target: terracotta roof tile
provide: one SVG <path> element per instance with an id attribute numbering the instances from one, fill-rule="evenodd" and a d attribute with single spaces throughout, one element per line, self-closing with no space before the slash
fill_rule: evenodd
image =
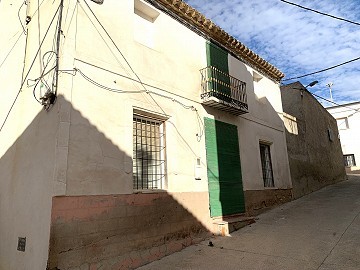
<path id="1" fill-rule="evenodd" d="M 285 75 L 278 69 L 262 58 L 226 32 L 202 14 L 181 0 L 155 0 L 155 1 L 171 11 L 198 29 L 211 39 L 222 45 L 244 62 L 273 80 L 279 82 Z"/>

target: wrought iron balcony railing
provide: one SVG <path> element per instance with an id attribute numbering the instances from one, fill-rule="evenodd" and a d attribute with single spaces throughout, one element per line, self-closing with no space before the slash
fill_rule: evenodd
<path id="1" fill-rule="evenodd" d="M 247 113 L 248 109 L 246 89 L 246 83 L 238 79 L 233 77 L 226 73 L 221 71 L 213 66 L 209 66 L 200 70 L 201 76 L 201 83 L 202 91 L 201 96 L 204 104 L 237 114 Z M 216 103 L 212 97 L 216 98 L 218 101 Z"/>

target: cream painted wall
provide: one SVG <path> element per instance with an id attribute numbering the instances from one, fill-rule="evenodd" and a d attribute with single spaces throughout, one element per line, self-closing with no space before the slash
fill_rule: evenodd
<path id="1" fill-rule="evenodd" d="M 114 93 L 97 87 L 85 80 L 79 73 L 73 78 L 72 101 L 75 110 L 81 112 L 81 118 L 88 119 L 90 123 L 81 123 L 76 113 L 71 113 L 71 119 L 67 179 L 67 194 L 72 195 L 87 194 L 132 193 L 132 125 L 133 107 L 161 115 L 167 115 L 166 128 L 167 183 L 168 192 L 207 191 L 206 172 L 206 156 L 204 144 L 204 135 L 199 142 L 196 134 L 203 133 L 202 126 L 195 111 L 183 107 L 194 106 L 199 112 L 201 119 L 204 115 L 204 110 L 200 104 L 200 71 L 206 64 L 205 40 L 162 13 L 154 23 L 154 47 L 150 48 L 134 40 L 132 25 L 137 15 L 133 13 L 134 7 L 132 1 L 126 1 L 114 5 L 91 5 L 94 11 L 140 79 L 144 82 L 186 98 L 179 97 L 150 87 L 145 88 L 156 93 Z M 97 32 L 93 26 L 89 27 L 89 19 L 85 12 L 87 8 L 81 3 L 75 14 L 77 25 L 70 26 L 76 28 L 78 34 L 75 39 L 76 49 L 74 53 L 76 67 L 93 80 L 107 87 L 129 91 L 144 91 L 143 86 L 120 76 L 83 63 L 85 61 L 92 64 L 138 80 L 115 47 L 103 31 Z M 90 136 L 93 126 L 110 141 L 114 156 L 106 152 L 102 137 Z M 195 166 L 197 156 L 202 159 L 202 180 L 195 180 Z M 116 16 L 121 8 L 125 16 L 120 16 L 122 21 L 112 21 L 112 25 L 106 25 L 106 18 Z M 110 162 L 118 165 L 109 175 Z M 119 37 L 118 25 L 128 26 L 122 28 L 122 36 Z M 91 47 L 88 46 L 88 37 L 91 37 Z M 110 161 L 105 159 L 111 157 Z"/>
<path id="2" fill-rule="evenodd" d="M 27 79 L 34 79 L 40 76 L 40 59 L 35 57 L 40 42 L 43 37 L 58 6 L 58 2 L 46 1 L 42 4 L 40 11 L 41 21 L 39 28 L 37 21 L 37 8 L 31 3 L 22 6 L 24 1 L 14 1 L 2 0 L 0 6 L 1 37 L 0 42 L 0 79 L 2 83 L 2 97 L 0 101 L 0 120 L 2 124 L 17 94 L 19 95 L 9 116 L 0 134 L 0 211 L 1 215 L 0 230 L 0 270 L 17 269 L 46 269 L 50 224 L 51 206 L 55 158 L 56 158 L 55 149 L 58 139 L 59 126 L 58 107 L 54 107 L 52 111 L 46 113 L 33 97 L 32 88 L 27 86 Z M 47 51 L 51 50 L 55 33 L 56 19 L 42 46 L 42 55 Z M 26 237 L 26 252 L 17 251 L 18 237 Z M 27 35 L 24 34 L 17 14 L 20 8 L 19 16 L 24 26 L 26 15 L 32 17 L 31 21 L 26 27 Z M 24 80 L 24 85 L 19 93 L 22 80 Z M 26 57 L 25 54 L 25 43 L 27 37 Z M 22 79 L 23 65 L 24 67 L 24 79 Z"/>
<path id="3" fill-rule="evenodd" d="M 283 120 L 283 114 L 280 89 L 278 84 L 264 76 L 258 81 L 254 80 L 254 70 L 250 67 L 242 63 L 232 56 L 229 56 L 229 69 L 230 75 L 240 79 L 246 83 L 247 94 L 249 110 L 248 114 L 241 115 L 232 122 L 238 126 L 240 146 L 240 151 L 242 171 L 244 190 L 263 190 L 264 186 L 262 176 L 259 143 L 261 141 L 269 143 L 270 147 L 274 178 L 275 188 L 287 189 L 291 187 L 291 182 L 288 158 Z"/>
<path id="4" fill-rule="evenodd" d="M 356 170 L 360 170 L 360 144 L 358 139 L 358 135 L 360 131 L 360 114 L 355 110 L 360 110 L 360 106 L 359 102 L 354 104 L 345 104 L 346 107 L 340 106 L 339 108 L 338 106 L 327 108 L 328 112 L 336 119 L 347 118 L 348 128 L 344 125 L 339 128 L 339 132 L 342 150 L 344 155 L 350 154 L 354 154 L 356 163 Z"/>
<path id="5" fill-rule="evenodd" d="M 84 139 L 81 132 L 76 122 L 72 121 L 70 136 L 69 164 L 67 194 L 132 193 L 132 172 L 121 173 L 123 167 L 130 166 L 132 155 L 132 139 L 131 135 L 132 115 L 131 106 L 169 116 L 166 126 L 167 182 L 167 190 L 171 192 L 200 191 L 207 191 L 206 160 L 204 137 L 198 142 L 196 135 L 203 127 L 199 125 L 196 113 L 167 98 L 147 93 L 110 93 L 87 82 L 77 74 L 74 78 L 72 93 L 72 105 L 88 119 L 117 146 L 122 156 L 118 160 L 123 164 L 110 177 L 117 180 L 108 182 L 108 174 L 101 174 L 102 166 L 105 166 L 101 152 L 101 142 L 94 144 L 85 141 L 72 143 L 73 133 Z M 161 12 L 153 23 L 153 40 L 145 45 L 138 43 L 131 27 L 139 27 L 139 21 L 133 11 L 134 7 L 131 1 L 116 4 L 122 6 L 96 5 L 91 6 L 139 78 L 146 83 L 169 91 L 186 98 L 180 97 L 149 87 L 147 89 L 177 100 L 187 106 L 195 106 L 201 119 L 212 116 L 200 104 L 200 82 L 199 70 L 206 66 L 205 40 L 169 17 Z M 248 153 L 249 142 L 256 137 L 267 138 L 273 143 L 272 150 L 276 188 L 287 188 L 291 186 L 286 152 L 280 91 L 278 85 L 265 77 L 258 82 L 253 82 L 253 70 L 230 55 L 229 59 L 230 75 L 246 81 L 249 107 L 250 113 L 231 122 L 238 125 L 240 138 L 244 143 L 240 147 L 243 154 Z M 96 22 L 91 26 L 87 9 L 83 4 L 79 4 L 76 14 L 76 39 L 75 66 L 95 81 L 107 87 L 129 91 L 144 91 L 142 86 L 118 75 L 101 70 L 94 66 L 101 67 L 137 80 L 136 76 L 128 66 L 116 48 Z M 263 189 L 262 185 L 258 139 L 249 146 L 256 148 L 251 165 L 244 161 L 243 169 L 245 189 Z M 194 168 L 197 156 L 202 159 L 202 181 L 194 181 Z M 127 11 L 121 18 L 110 23 L 107 19 L 116 15 L 119 7 Z M 92 156 L 89 163 L 84 157 L 88 148 L 82 145 L 91 145 Z M 215 111 L 214 115 L 228 117 L 226 113 Z M 127 26 L 118 31 L 119 22 L 123 27 L 125 20 Z M 112 187 L 106 192 L 104 186 Z M 89 37 L 93 46 L 89 47 Z M 93 64 L 89 66 L 81 61 Z M 247 125 L 246 130 L 241 125 Z"/>
<path id="6" fill-rule="evenodd" d="M 160 15 L 154 22 L 154 44 L 151 48 L 134 40 L 134 4 L 132 0 L 122 1 L 105 1 L 102 6 L 88 1 L 91 8 L 110 35 L 110 39 L 83 2 L 65 0 L 61 41 L 60 73 L 57 103 L 50 112 L 43 112 L 32 96 L 32 89 L 24 87 L 4 129 L 0 134 L 0 170 L 1 174 L 0 207 L 1 213 L 7 213 L 6 222 L 0 223 L 0 269 L 45 269 L 48 249 L 51 197 L 57 195 L 123 194 L 132 193 L 132 120 L 134 108 L 167 117 L 166 126 L 167 191 L 180 198 L 177 194 L 183 192 L 207 192 L 206 157 L 203 118 L 208 117 L 238 125 L 244 189 L 263 189 L 262 184 L 258 140 L 272 141 L 272 154 L 276 187 L 288 188 L 290 183 L 283 125 L 281 119 L 281 99 L 278 85 L 265 78 L 253 86 L 252 69 L 231 57 L 229 61 L 231 75 L 247 82 L 250 114 L 237 117 L 200 105 L 200 69 L 206 67 L 206 40 L 159 11 Z M 4 116 L 16 95 L 21 77 L 21 63 L 24 59 L 25 37 L 22 37 L 0 71 L 0 80 L 6 81 L 7 91 L 1 100 L 0 117 Z M 0 23 L 15 26 L 7 28 L 0 43 L 0 62 L 4 56 L 3 51 L 10 50 L 9 43 L 14 42 L 21 28 L 17 19 L 17 13 L 22 1 L 2 0 L 0 6 Z M 29 7 L 32 19 L 29 25 L 28 43 L 25 70 L 29 68 L 39 44 L 36 5 Z M 59 3 L 45 0 L 41 7 L 41 33 L 43 36 Z M 41 54 L 53 49 L 55 29 L 51 26 Z M 16 252 L 17 236 L 26 236 L 28 241 L 26 253 Z M 146 86 L 152 93 L 145 93 L 142 85 L 123 76 L 138 80 L 137 76 L 145 83 L 161 88 L 165 91 Z M 38 58 L 28 78 L 36 78 L 41 74 Z M 201 180 L 195 180 L 196 157 L 201 159 Z M 193 214 L 201 221 L 208 222 L 204 212 L 195 209 Z M 80 71 L 94 81 L 107 88 L 96 86 L 81 76 Z M 138 92 L 134 93 L 119 93 L 120 90 Z M 184 207 L 191 209 L 188 202 Z M 21 19 L 26 14 L 22 10 Z M 71 72 L 75 67 L 78 72 Z"/>

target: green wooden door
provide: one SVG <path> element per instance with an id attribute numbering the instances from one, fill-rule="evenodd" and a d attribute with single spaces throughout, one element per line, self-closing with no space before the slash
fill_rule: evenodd
<path id="1" fill-rule="evenodd" d="M 221 72 L 216 71 L 212 69 L 209 73 L 208 76 L 216 79 L 216 83 L 212 80 L 212 88 L 214 91 L 213 95 L 221 99 L 230 98 L 231 94 L 230 85 L 230 79 L 227 75 L 229 74 L 228 57 L 228 53 L 224 50 L 212 43 L 208 42 L 206 44 L 207 61 L 207 65 L 215 68 Z"/>
<path id="2" fill-rule="evenodd" d="M 209 190 L 210 208 L 211 217 L 230 215 L 245 212 L 244 194 L 243 191 L 241 170 L 239 148 L 238 135 L 236 126 L 209 118 L 204 118 L 205 126 L 206 155 L 207 159 L 207 170 Z"/>

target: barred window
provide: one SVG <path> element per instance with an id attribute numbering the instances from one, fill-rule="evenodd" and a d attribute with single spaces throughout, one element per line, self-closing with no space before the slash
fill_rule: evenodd
<path id="1" fill-rule="evenodd" d="M 164 188 L 165 172 L 165 135 L 164 122 L 160 120 L 134 115 L 133 120 L 133 189 L 160 189 Z"/>
<path id="2" fill-rule="evenodd" d="M 260 143 L 260 154 L 262 169 L 263 179 L 264 183 L 264 187 L 274 187 L 273 171 L 272 166 L 270 150 L 270 145 L 264 144 L 265 143 Z"/>
<path id="3" fill-rule="evenodd" d="M 348 155 L 343 155 L 344 160 L 344 164 L 347 168 L 348 167 L 356 166 L 355 158 L 354 154 L 346 154 Z"/>

